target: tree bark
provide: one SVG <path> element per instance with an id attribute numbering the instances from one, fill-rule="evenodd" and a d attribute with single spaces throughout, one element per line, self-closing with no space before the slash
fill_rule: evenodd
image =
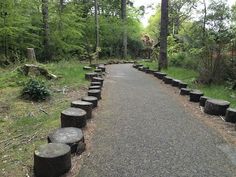
<path id="1" fill-rule="evenodd" d="M 127 0 L 121 0 L 121 17 L 123 24 L 123 41 L 122 54 L 122 58 L 125 59 L 126 59 L 127 55 L 127 23 L 126 25 L 127 20 L 127 16 L 126 9 L 127 5 L 125 4 L 127 4 Z"/>
<path id="2" fill-rule="evenodd" d="M 164 69 L 166 69 L 168 67 L 167 50 L 167 45 L 168 27 L 168 0 L 162 0 L 161 7 L 161 22 L 160 39 L 160 45 L 159 62 L 159 70 Z"/>
<path id="3" fill-rule="evenodd" d="M 99 59 L 99 48 L 100 44 L 99 33 L 99 25 L 98 10 L 98 0 L 96 0 L 94 1 L 95 5 L 95 16 L 96 30 L 95 35 L 96 33 L 96 52 L 97 56 L 95 60 L 96 60 L 95 64 L 96 62 L 97 64 L 97 59 Z"/>
<path id="4" fill-rule="evenodd" d="M 50 41 L 50 37 L 49 36 L 50 32 L 49 27 L 49 21 L 48 4 L 48 0 L 42 0 L 42 8 L 43 24 L 43 57 L 44 61 L 50 60 L 51 58 L 50 45 L 49 46 Z"/>

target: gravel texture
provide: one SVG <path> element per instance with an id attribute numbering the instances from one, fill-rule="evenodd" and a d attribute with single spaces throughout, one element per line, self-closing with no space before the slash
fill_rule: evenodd
<path id="1" fill-rule="evenodd" d="M 217 136 L 215 132 L 183 109 L 182 105 L 177 102 L 172 96 L 167 94 L 162 90 L 155 77 L 133 69 L 131 65 L 114 65 L 106 67 L 109 73 L 107 78 L 104 83 L 103 108 L 94 119 L 97 127 L 92 142 L 92 149 L 90 155 L 85 160 L 78 177 L 214 177 L 231 177 L 236 175 L 235 167 L 232 162 L 224 152 L 218 147 L 227 143 L 222 138 Z"/>

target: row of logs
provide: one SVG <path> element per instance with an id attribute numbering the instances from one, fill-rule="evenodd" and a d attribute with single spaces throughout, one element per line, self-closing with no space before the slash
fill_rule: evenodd
<path id="1" fill-rule="evenodd" d="M 71 154 L 79 155 L 85 150 L 86 146 L 82 129 L 86 126 L 87 120 L 93 117 L 92 113 L 93 109 L 98 106 L 98 102 L 101 98 L 101 93 L 104 79 L 102 77 L 106 70 L 105 65 L 99 65 L 94 71 L 93 73 L 89 73 L 85 74 L 85 79 L 91 81 L 88 92 L 88 95 L 83 97 L 81 100 L 76 100 L 71 103 L 71 107 L 61 112 L 61 128 L 55 130 L 49 134 L 47 138 L 48 144 L 41 145 L 35 150 L 34 155 L 34 173 L 36 177 L 57 177 L 62 175 L 67 172 L 71 169 Z M 93 69 L 87 66 L 82 69 L 87 70 L 91 70 Z"/>
<path id="2" fill-rule="evenodd" d="M 150 70 L 148 66 L 144 66 L 141 64 L 134 64 L 133 67 L 139 70 L 149 74 L 152 74 L 159 79 L 163 80 L 164 83 L 180 89 L 180 95 L 185 95 L 189 96 L 189 100 L 192 102 L 199 102 L 199 106 L 203 107 L 205 113 L 210 115 L 225 116 L 225 121 L 233 123 L 236 123 L 236 109 L 230 108 L 229 109 L 230 103 L 230 102 L 222 100 L 215 99 L 204 96 L 204 93 L 198 90 L 193 90 L 189 88 L 187 88 L 188 84 L 181 81 L 168 76 L 167 75 L 166 73 L 159 72 L 154 70 Z"/>

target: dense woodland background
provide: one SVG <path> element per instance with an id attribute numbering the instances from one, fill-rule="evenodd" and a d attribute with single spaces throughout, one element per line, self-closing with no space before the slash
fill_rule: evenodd
<path id="1" fill-rule="evenodd" d="M 97 54 L 101 58 L 141 58 L 146 57 L 158 60 L 159 56 L 161 17 L 161 3 L 155 7 L 134 7 L 132 1 L 102 0 L 98 1 L 86 0 L 6 0 L 0 2 L 0 65 L 5 66 L 14 63 L 24 62 L 26 57 L 26 48 L 35 48 L 38 62 L 46 62 L 57 61 L 63 59 L 92 60 Z M 220 82 L 227 80 L 233 81 L 236 77 L 235 66 L 236 44 L 236 5 L 230 7 L 227 2 L 220 0 L 171 0 L 168 5 L 168 55 L 169 65 L 184 67 L 192 69 L 196 69 L 200 72 L 199 82 L 205 83 Z M 156 8 L 156 13 L 150 18 L 148 27 L 144 28 L 139 20 L 148 8 Z M 96 14 L 99 16 L 96 25 Z"/>

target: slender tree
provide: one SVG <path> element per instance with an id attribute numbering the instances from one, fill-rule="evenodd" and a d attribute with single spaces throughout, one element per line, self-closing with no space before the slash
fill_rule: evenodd
<path id="1" fill-rule="evenodd" d="M 122 58 L 125 59 L 126 59 L 127 55 L 127 15 L 126 11 L 127 5 L 127 0 L 121 0 L 121 17 L 123 24 L 123 41 L 122 54 Z"/>
<path id="2" fill-rule="evenodd" d="M 159 62 L 159 70 L 164 69 L 166 69 L 168 67 L 167 50 L 167 45 L 168 27 L 168 0 L 162 0 L 161 7 L 161 22 L 160 39 L 160 45 Z"/>
<path id="3" fill-rule="evenodd" d="M 97 64 L 97 59 L 99 59 L 99 49 L 100 45 L 99 32 L 99 24 L 98 9 L 98 0 L 96 0 L 94 1 L 95 5 L 95 16 L 96 30 L 95 35 L 96 33 L 96 54 L 97 52 L 96 62 Z"/>
<path id="4" fill-rule="evenodd" d="M 49 47 L 50 39 L 49 32 L 50 34 L 49 29 L 49 21 L 48 4 L 48 0 L 42 0 L 42 8 L 43 24 L 43 60 L 48 61 L 46 60 L 50 60 L 52 56 L 51 55 L 50 49 Z"/>

